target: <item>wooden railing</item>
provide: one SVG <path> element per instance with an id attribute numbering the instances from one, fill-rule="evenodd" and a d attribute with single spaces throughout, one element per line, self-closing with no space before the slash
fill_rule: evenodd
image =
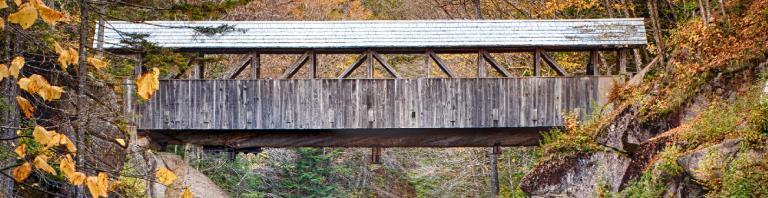
<path id="1" fill-rule="evenodd" d="M 260 130 L 283 129 L 381 129 L 410 128 L 495 128 L 552 127 L 561 126 L 563 113 L 578 110 L 584 115 L 590 114 L 594 103 L 603 104 L 608 91 L 621 78 L 610 76 L 586 76 L 580 77 L 483 78 L 419 79 L 305 79 L 281 80 L 161 80 L 160 89 L 153 98 L 139 105 L 138 130 L 180 131 L 187 130 Z"/>

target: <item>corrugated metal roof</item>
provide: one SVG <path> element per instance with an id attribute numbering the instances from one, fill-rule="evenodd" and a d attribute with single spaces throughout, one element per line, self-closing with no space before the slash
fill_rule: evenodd
<path id="1" fill-rule="evenodd" d="M 352 49 L 379 48 L 404 49 L 443 48 L 528 48 L 532 47 L 571 48 L 614 48 L 638 46 L 647 44 L 643 18 L 624 18 L 620 19 L 526 20 L 419 20 L 397 21 L 150 21 L 139 23 L 120 21 L 108 21 L 106 27 L 104 49 L 122 49 L 128 47 L 123 41 L 128 38 L 128 34 L 147 34 L 146 40 L 161 47 L 184 49 Z M 201 34 L 195 27 L 215 28 L 225 24 L 233 28 L 225 33 L 210 35 Z"/>

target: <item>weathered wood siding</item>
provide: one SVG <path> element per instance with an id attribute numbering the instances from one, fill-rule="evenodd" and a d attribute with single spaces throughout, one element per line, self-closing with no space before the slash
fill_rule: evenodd
<path id="1" fill-rule="evenodd" d="M 435 79 L 304 79 L 282 80 L 165 80 L 160 82 L 160 89 L 152 99 L 138 106 L 142 116 L 138 124 L 139 130 L 204 130 L 291 129 L 439 128 L 500 128 L 523 127 L 545 127 L 562 126 L 562 113 L 579 109 L 584 113 L 591 113 L 592 103 L 604 103 L 606 93 L 618 78 L 610 77 L 533 77 L 529 78 Z"/>

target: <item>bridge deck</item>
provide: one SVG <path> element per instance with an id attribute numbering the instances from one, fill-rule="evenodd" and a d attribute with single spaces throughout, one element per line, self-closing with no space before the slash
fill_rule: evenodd
<path id="1" fill-rule="evenodd" d="M 155 97 L 139 106 L 139 111 L 142 115 L 138 123 L 138 130 L 159 132 L 165 135 L 177 136 L 169 139 L 198 139 L 195 141 L 208 141 L 203 136 L 217 136 L 218 142 L 209 144 L 234 144 L 228 140 L 243 136 L 261 135 L 261 140 L 248 139 L 256 146 L 270 146 L 295 145 L 303 139 L 305 146 L 364 146 L 362 142 L 354 143 L 354 135 L 368 136 L 364 140 L 392 146 L 405 145 L 418 145 L 419 139 L 409 139 L 403 134 L 431 133 L 441 130 L 446 131 L 443 136 L 433 134 L 430 146 L 491 145 L 500 141 L 506 134 L 510 136 L 518 131 L 536 132 L 553 127 L 562 126 L 562 114 L 579 108 L 584 115 L 590 113 L 594 103 L 604 103 L 607 92 L 620 78 L 609 76 L 585 77 L 480 78 L 462 79 L 308 79 L 286 80 L 171 80 L 161 81 L 160 89 Z M 531 138 L 524 138 L 506 143 L 518 145 L 531 144 L 537 142 L 537 133 L 524 135 Z M 279 137 L 291 139 L 291 144 L 281 141 L 265 141 L 267 137 Z M 312 139 L 316 134 L 329 140 Z M 400 131 L 399 136 L 385 131 Z M 183 138 L 179 136 L 191 137 L 198 133 L 197 138 Z M 220 138 L 229 134 L 233 138 Z"/>

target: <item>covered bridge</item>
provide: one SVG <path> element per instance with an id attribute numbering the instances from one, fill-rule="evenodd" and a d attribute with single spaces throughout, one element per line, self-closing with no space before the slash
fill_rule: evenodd
<path id="1" fill-rule="evenodd" d="M 563 125 L 562 113 L 578 111 L 585 117 L 594 111 L 595 104 L 605 104 L 608 91 L 627 73 L 627 50 L 647 45 L 643 19 L 579 19 L 575 20 L 509 20 L 371 21 L 153 21 L 141 22 L 107 21 L 95 45 L 117 53 L 136 54 L 141 58 L 141 49 L 132 44 L 137 38 L 159 47 L 200 54 L 249 54 L 240 66 L 228 72 L 227 79 L 206 79 L 204 63 L 193 64 L 190 79 L 163 79 L 157 94 L 150 100 L 136 105 L 138 131 L 148 135 L 156 142 L 172 144 L 188 143 L 236 148 L 311 146 L 382 147 L 520 146 L 538 144 L 539 132 Z M 382 54 L 421 54 L 424 58 L 424 76 L 419 78 L 403 78 Z M 533 53 L 531 76 L 514 76 L 490 54 L 508 52 Z M 359 54 L 355 61 L 334 78 L 318 78 L 317 69 L 322 66 L 316 54 Z M 261 79 L 262 54 L 303 54 L 276 79 Z M 477 77 L 459 78 L 439 55 L 446 53 L 469 53 L 477 55 Z M 548 52 L 579 51 L 589 52 L 590 60 L 584 63 L 584 75 L 575 76 L 562 69 Z M 598 51 L 616 52 L 618 76 L 602 75 L 597 66 Z M 390 74 L 391 78 L 374 78 L 373 69 L 379 65 Z M 445 77 L 430 76 L 429 64 L 436 64 Z M 364 69 L 367 77 L 350 79 L 350 73 Z M 541 76 L 543 66 L 551 68 L 558 76 Z M 496 70 L 503 77 L 487 77 L 489 69 Z M 308 76 L 295 76 L 300 68 L 308 68 Z M 236 79 L 241 73 L 250 73 L 250 79 Z"/>

